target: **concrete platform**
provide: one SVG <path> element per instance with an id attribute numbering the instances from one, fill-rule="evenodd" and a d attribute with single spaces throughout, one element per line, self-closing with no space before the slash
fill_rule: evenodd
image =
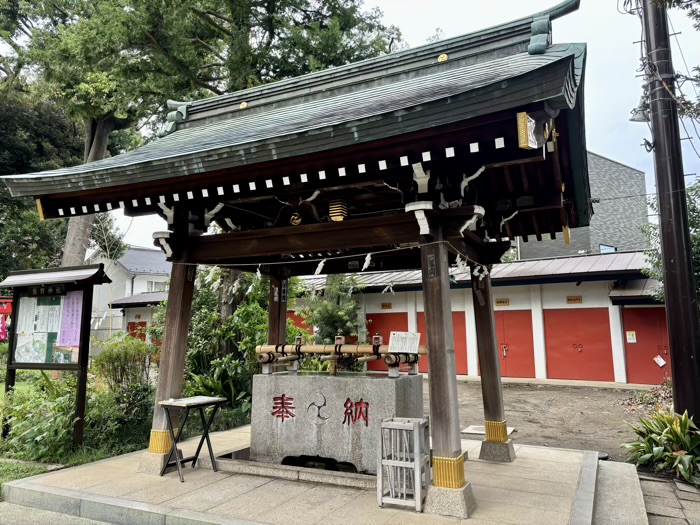
<path id="1" fill-rule="evenodd" d="M 467 479 L 471 482 L 478 507 L 471 518 L 462 521 L 395 508 L 378 508 L 374 490 L 325 484 L 278 477 L 185 468 L 185 483 L 180 483 L 175 470 L 162 477 L 135 472 L 140 452 L 9 483 L 3 487 L 3 497 L 10 503 L 118 525 L 145 525 L 264 524 L 285 525 L 322 523 L 332 525 L 426 524 L 503 525 L 546 524 L 550 525 L 585 524 L 614 525 L 615 520 L 593 521 L 593 506 L 599 495 L 595 488 L 598 463 L 594 453 L 515 444 L 518 456 L 514 462 L 505 464 L 477 460 L 481 442 L 464 440 L 462 444 L 470 459 L 465 464 Z M 247 447 L 250 439 L 250 427 L 211 434 L 216 455 Z M 643 512 L 639 481 L 635 486 L 631 477 L 625 476 L 616 480 L 614 491 L 622 497 L 638 490 Z M 197 443 L 192 440 L 182 444 L 186 455 Z"/>

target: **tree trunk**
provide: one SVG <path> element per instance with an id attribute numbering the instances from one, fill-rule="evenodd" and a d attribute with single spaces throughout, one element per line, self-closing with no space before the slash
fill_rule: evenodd
<path id="1" fill-rule="evenodd" d="M 239 289 L 234 292 L 233 288 L 234 284 L 241 274 L 240 271 L 222 266 L 220 280 L 220 313 L 222 323 L 225 323 L 229 317 L 233 315 L 240 304 L 243 297 L 243 290 Z M 235 350 L 235 346 L 232 341 L 222 342 L 221 354 L 224 355 L 232 354 Z"/>
<path id="2" fill-rule="evenodd" d="M 85 140 L 84 161 L 88 163 L 103 159 L 106 155 L 109 136 L 115 130 L 127 128 L 131 123 L 129 119 L 120 119 L 108 114 L 108 117 L 85 119 Z M 70 218 L 62 258 L 62 266 L 76 266 L 84 264 L 90 240 L 94 219 L 94 215 L 86 215 Z"/>

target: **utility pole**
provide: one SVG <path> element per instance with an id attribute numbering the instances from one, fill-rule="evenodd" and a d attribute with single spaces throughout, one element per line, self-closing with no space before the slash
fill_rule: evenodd
<path id="1" fill-rule="evenodd" d="M 674 406 L 675 412 L 682 413 L 686 410 L 700 421 L 700 319 L 696 286 L 692 265 L 689 225 L 674 79 L 666 9 L 660 6 L 653 0 L 643 0 L 643 18 L 647 56 L 655 72 L 649 80 L 649 90 L 659 217 L 659 222 L 668 330 L 671 358 Z"/>

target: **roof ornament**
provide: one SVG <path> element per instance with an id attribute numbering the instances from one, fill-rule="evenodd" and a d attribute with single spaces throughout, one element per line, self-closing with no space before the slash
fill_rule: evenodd
<path id="1" fill-rule="evenodd" d="M 546 16 L 535 17 L 531 25 L 531 36 L 530 43 L 528 47 L 528 53 L 531 55 L 540 54 L 544 54 L 552 41 L 551 20 L 549 15 L 544 15 Z"/>
<path id="2" fill-rule="evenodd" d="M 160 138 L 168 135 L 177 130 L 177 124 L 183 122 L 187 119 L 188 109 L 192 104 L 192 101 L 183 101 L 167 100 L 166 107 L 170 110 L 166 117 L 167 124 L 163 130 L 157 134 Z"/>
<path id="3" fill-rule="evenodd" d="M 531 27 L 531 39 L 528 48 L 528 53 L 532 55 L 535 54 L 544 54 L 548 46 L 552 44 L 551 21 L 555 20 L 579 9 L 580 4 L 580 0 L 564 0 L 563 2 L 551 8 L 534 15 Z"/>
<path id="4" fill-rule="evenodd" d="M 448 59 L 449 58 L 447 54 L 444 53 L 439 55 L 437 60 L 438 62 L 439 63 L 446 62 Z"/>

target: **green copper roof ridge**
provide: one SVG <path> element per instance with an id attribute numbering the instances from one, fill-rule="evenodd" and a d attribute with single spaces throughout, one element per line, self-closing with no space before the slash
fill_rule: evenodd
<path id="1" fill-rule="evenodd" d="M 350 70 L 359 66 L 376 64 L 379 69 L 387 62 L 391 62 L 398 58 L 414 55 L 426 55 L 442 51 L 445 47 L 462 42 L 473 40 L 477 43 L 483 41 L 486 36 L 503 32 L 504 38 L 509 35 L 506 30 L 533 24 L 538 18 L 547 17 L 551 20 L 557 19 L 578 9 L 581 0 L 565 0 L 564 2 L 538 13 L 472 32 L 433 42 L 388 54 L 305 74 L 217 96 L 192 101 L 189 106 L 190 114 L 197 112 L 199 106 L 219 100 L 224 104 L 228 101 L 233 102 L 244 99 L 247 94 L 254 97 L 256 93 L 274 86 L 281 87 L 283 93 L 285 85 L 292 85 L 303 79 L 311 79 L 315 77 L 331 76 L 345 70 Z M 523 39 L 526 43 L 528 38 Z"/>
<path id="2" fill-rule="evenodd" d="M 554 20 L 560 18 L 577 10 L 580 6 L 580 0 L 565 0 L 558 5 L 544 10 L 537 14 L 533 15 L 533 18 L 544 16 L 548 16 L 550 20 Z"/>

